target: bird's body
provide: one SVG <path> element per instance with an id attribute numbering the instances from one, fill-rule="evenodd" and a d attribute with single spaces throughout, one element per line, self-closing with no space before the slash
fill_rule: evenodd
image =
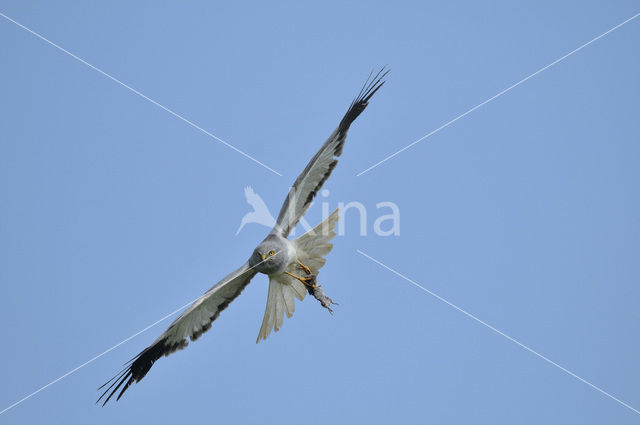
<path id="1" fill-rule="evenodd" d="M 295 308 L 294 297 L 302 301 L 308 290 L 313 288 L 317 274 L 326 261 L 324 257 L 330 252 L 333 246 L 329 242 L 335 235 L 335 226 L 339 217 L 337 209 L 319 225 L 295 240 L 289 240 L 273 233 L 268 236 L 256 249 L 252 257 L 254 261 L 263 260 L 262 264 L 256 263 L 256 270 L 269 276 L 269 289 L 263 322 L 256 342 L 266 338 L 273 328 L 277 332 L 282 325 L 284 316 L 291 317 Z M 266 258 L 262 260 L 264 254 Z"/>
<path id="2" fill-rule="evenodd" d="M 327 309 L 332 302 L 328 297 L 319 298 L 316 280 L 317 274 L 326 261 L 325 257 L 334 246 L 328 242 L 335 236 L 335 227 L 339 217 L 337 210 L 312 230 L 293 240 L 287 237 L 310 206 L 313 199 L 338 163 L 337 157 L 341 155 L 347 132 L 351 124 L 367 106 L 370 98 L 385 82 L 381 80 L 388 73 L 383 68 L 373 79 L 369 78 L 336 129 L 313 157 L 291 187 L 271 232 L 254 250 L 249 259 L 239 268 L 228 275 L 204 294 L 188 308 L 149 346 L 126 364 L 125 369 L 102 386 L 106 388 L 97 402 L 106 397 L 103 406 L 118 392 L 117 401 L 133 383 L 141 380 L 157 360 L 187 346 L 189 341 L 194 341 L 210 328 L 212 323 L 219 315 L 243 290 L 258 272 L 269 276 L 269 287 L 265 311 L 257 342 L 266 338 L 272 330 L 278 331 L 283 323 L 285 314 L 290 318 L 295 308 L 295 298 L 303 300 L 307 292 L 314 294 Z M 248 187 L 244 193 L 257 212 L 268 209 Z"/>

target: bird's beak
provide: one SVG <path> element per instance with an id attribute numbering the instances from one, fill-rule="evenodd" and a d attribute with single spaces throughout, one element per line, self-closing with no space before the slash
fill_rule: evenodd
<path id="1" fill-rule="evenodd" d="M 266 258 L 266 255 L 265 254 L 261 254 L 261 255 L 263 262 Z"/>

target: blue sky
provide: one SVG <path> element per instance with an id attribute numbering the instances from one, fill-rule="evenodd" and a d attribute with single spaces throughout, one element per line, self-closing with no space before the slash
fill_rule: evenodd
<path id="1" fill-rule="evenodd" d="M 246 259 L 267 230 L 253 223 L 234 235 L 248 207 L 242 190 L 249 185 L 277 212 L 290 184 L 338 122 L 370 71 L 388 63 L 393 73 L 351 130 L 340 164 L 326 185 L 331 210 L 340 202 L 360 201 L 368 210 L 368 235 L 360 236 L 356 214 L 346 216 L 346 234 L 339 237 L 319 278 L 328 294 L 340 303 L 332 317 L 311 298 L 298 305 L 294 317 L 264 343 L 254 344 L 266 302 L 267 278 L 259 275 L 204 336 L 186 350 L 162 360 L 116 404 L 98 409 L 95 389 L 164 330 L 168 320 L 133 339 L 0 416 L 0 423 L 226 422 L 242 424 L 345 423 L 639 423 L 640 416 L 357 253 L 359 249 L 623 401 L 640 410 L 639 280 L 640 236 L 640 119 L 640 18 L 624 26 L 360 177 L 360 172 L 640 11 L 635 1 L 497 2 L 260 3 L 212 4 L 208 2 L 0 2 L 0 11 L 280 172 L 278 176 L 0 17 L 1 137 L 0 144 L 0 272 L 3 345 L 0 372 L 0 410 L 8 406 L 200 295 Z M 401 235 L 385 237 L 372 234 L 377 202 L 394 202 L 401 210 Z M 321 219 L 319 202 L 306 215 L 312 225 Z"/>

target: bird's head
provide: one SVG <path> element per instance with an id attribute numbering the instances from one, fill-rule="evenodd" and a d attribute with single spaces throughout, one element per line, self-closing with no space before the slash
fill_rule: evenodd
<path id="1" fill-rule="evenodd" d="M 269 274 L 282 269 L 285 261 L 285 255 L 282 251 L 283 249 L 282 245 L 276 240 L 271 238 L 267 238 L 259 245 L 255 249 L 249 261 L 250 267 L 255 267 L 256 271 Z"/>

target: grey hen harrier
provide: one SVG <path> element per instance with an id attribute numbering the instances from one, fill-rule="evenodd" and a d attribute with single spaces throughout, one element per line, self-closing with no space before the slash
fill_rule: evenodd
<path id="1" fill-rule="evenodd" d="M 282 207 L 273 229 L 263 241 L 256 247 L 248 261 L 211 288 L 179 316 L 155 341 L 126 364 L 126 368 L 98 389 L 106 388 L 97 402 L 106 396 L 103 406 L 120 390 L 115 400 L 119 400 L 132 383 L 141 381 L 157 360 L 187 346 L 189 340 L 194 341 L 210 328 L 212 323 L 219 315 L 243 290 L 258 272 L 269 275 L 269 285 L 267 303 L 257 342 L 267 337 L 273 328 L 277 332 L 282 325 L 284 312 L 290 318 L 294 310 L 294 296 L 302 301 L 307 291 L 312 294 L 328 309 L 332 301 L 322 293 L 315 279 L 319 269 L 325 264 L 324 256 L 331 252 L 332 246 L 329 242 L 335 235 L 335 228 L 338 218 L 337 210 L 316 227 L 295 240 L 288 240 L 288 235 L 308 209 L 315 196 L 336 166 L 342 151 L 348 130 L 353 121 L 364 111 L 370 99 L 383 84 L 388 71 L 382 68 L 373 78 L 369 77 L 335 130 L 314 156 L 293 184 Z"/>

